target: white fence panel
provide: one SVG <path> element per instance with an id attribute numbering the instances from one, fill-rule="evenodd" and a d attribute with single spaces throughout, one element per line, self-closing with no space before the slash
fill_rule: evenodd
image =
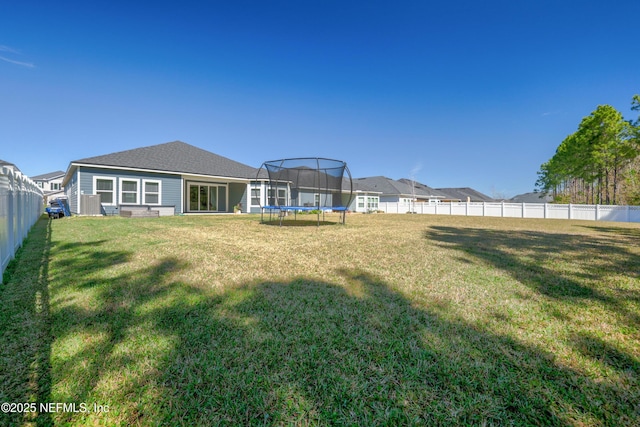
<path id="1" fill-rule="evenodd" d="M 503 206 L 503 216 L 506 217 L 514 217 L 521 218 L 523 215 L 523 207 L 522 203 L 504 203 Z"/>
<path id="2" fill-rule="evenodd" d="M 39 187 L 27 177 L 6 167 L 1 167 L 0 173 L 0 278 L 22 243 L 42 212 L 43 194 Z"/>
<path id="3" fill-rule="evenodd" d="M 547 211 L 546 218 L 555 219 L 569 219 L 569 205 L 563 204 L 546 204 Z"/>
<path id="4" fill-rule="evenodd" d="M 629 216 L 628 221 L 631 222 L 640 222 L 640 206 L 628 206 L 629 210 Z"/>
<path id="5" fill-rule="evenodd" d="M 544 203 L 533 203 L 531 204 L 523 203 L 523 218 L 541 218 L 539 219 L 545 218 L 546 208 Z"/>
<path id="6" fill-rule="evenodd" d="M 450 213 L 453 215 L 467 215 L 467 204 L 465 203 L 452 203 Z"/>
<path id="7" fill-rule="evenodd" d="M 502 215 L 502 204 L 500 203 L 485 203 L 484 214 L 484 216 L 501 217 Z"/>
<path id="8" fill-rule="evenodd" d="M 598 215 L 598 220 L 610 221 L 623 222 L 628 221 L 628 216 L 629 211 L 626 206 L 599 206 Z"/>
<path id="9" fill-rule="evenodd" d="M 477 203 L 473 202 L 468 204 L 468 208 L 467 215 L 470 216 L 484 216 L 484 204 L 482 203 Z"/>
<path id="10" fill-rule="evenodd" d="M 431 204 L 425 203 L 410 203 L 380 202 L 379 209 L 387 213 L 401 213 L 414 212 L 421 214 L 476 216 L 561 219 L 596 220 L 622 222 L 640 222 L 640 206 L 583 205 L 569 204 L 521 203 L 485 203 L 471 202 L 463 203 L 459 202 Z"/>
<path id="11" fill-rule="evenodd" d="M 571 204 L 573 205 L 569 205 L 570 211 L 570 219 L 589 220 L 595 220 L 597 219 L 596 215 L 597 209 L 596 205 L 575 205 Z"/>

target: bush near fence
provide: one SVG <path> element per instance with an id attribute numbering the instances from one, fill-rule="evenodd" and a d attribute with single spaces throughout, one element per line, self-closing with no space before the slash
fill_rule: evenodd
<path id="1" fill-rule="evenodd" d="M 456 215 L 502 217 L 533 218 L 568 219 L 623 222 L 640 222 L 640 206 L 597 205 L 561 204 L 537 203 L 516 203 L 458 202 L 432 204 L 426 203 L 379 202 L 379 210 L 388 213 L 409 213 L 443 215 Z"/>
<path id="2" fill-rule="evenodd" d="M 41 190 L 31 179 L 19 172 L 7 167 L 1 167 L 0 173 L 0 280 L 7 266 L 12 259 L 30 230 L 40 216 L 43 210 L 43 194 Z"/>

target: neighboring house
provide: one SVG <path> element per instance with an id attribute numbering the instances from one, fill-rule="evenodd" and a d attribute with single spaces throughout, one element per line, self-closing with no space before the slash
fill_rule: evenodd
<path id="1" fill-rule="evenodd" d="M 65 171 L 57 171 L 35 176 L 31 178 L 42 190 L 44 195 L 44 201 L 46 204 L 48 200 L 52 200 L 56 198 L 64 195 L 64 190 L 62 187 L 62 182 L 65 175 Z"/>
<path id="2" fill-rule="evenodd" d="M 243 211 L 259 211 L 259 205 L 264 203 L 266 185 L 261 176 L 257 177 L 257 169 L 180 141 L 166 143 L 72 161 L 69 166 L 62 185 L 68 198 L 71 212 L 75 214 L 87 214 L 88 206 L 95 204 L 98 195 L 102 214 L 116 214 L 124 207 L 145 207 L 165 213 L 216 213 L 233 212 L 236 205 L 241 205 Z"/>
<path id="3" fill-rule="evenodd" d="M 432 204 L 441 202 L 448 198 L 448 196 L 442 192 L 419 182 L 405 178 L 403 178 L 398 180 L 398 181 L 407 185 L 414 191 L 416 202 L 426 202 Z"/>
<path id="4" fill-rule="evenodd" d="M 14 164 L 0 159 L 0 168 L 3 167 L 10 169 L 15 172 L 21 172 L 19 168 Z"/>
<path id="5" fill-rule="evenodd" d="M 552 203 L 553 199 L 552 195 L 546 193 L 536 192 L 527 193 L 515 196 L 509 200 L 509 202 L 516 203 Z"/>
<path id="6" fill-rule="evenodd" d="M 442 193 L 423 184 L 406 179 L 396 180 L 382 176 L 374 176 L 354 179 L 354 182 L 362 189 L 367 191 L 380 193 L 379 202 L 394 202 L 409 203 L 413 201 L 418 202 L 438 203 L 444 196 Z"/>
<path id="7" fill-rule="evenodd" d="M 365 186 L 356 179 L 352 179 L 353 187 L 353 198 L 351 203 L 349 206 L 349 210 L 353 212 L 368 213 L 378 211 L 379 209 L 380 198 L 383 192 L 379 191 L 372 191 Z M 348 184 L 344 184 L 342 188 L 348 188 Z"/>
<path id="8" fill-rule="evenodd" d="M 439 188 L 436 190 L 445 194 L 447 197 L 442 200 L 445 202 L 495 202 L 494 199 L 469 187 L 465 187 L 461 188 Z"/>

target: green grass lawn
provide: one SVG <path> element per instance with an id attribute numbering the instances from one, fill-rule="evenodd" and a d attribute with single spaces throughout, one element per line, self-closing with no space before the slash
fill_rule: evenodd
<path id="1" fill-rule="evenodd" d="M 445 216 L 381 215 L 349 215 L 346 225 L 279 227 L 259 223 L 258 216 L 188 216 L 150 219 L 78 218 L 39 221 L 5 275 L 5 284 L 0 286 L 0 402 L 60 402 L 86 405 L 89 411 L 12 414 L 0 414 L 0 425 L 185 425 L 556 425 L 561 426 L 640 425 L 640 228 L 639 224 Z"/>

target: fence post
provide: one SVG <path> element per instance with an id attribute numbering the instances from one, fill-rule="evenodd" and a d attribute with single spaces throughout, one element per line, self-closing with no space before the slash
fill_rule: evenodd
<path id="1" fill-rule="evenodd" d="M 595 220 L 598 221 L 600 220 L 600 205 L 598 204 L 596 204 L 596 215 Z"/>
<path id="2" fill-rule="evenodd" d="M 547 203 L 544 203 L 544 213 L 543 215 L 544 219 L 547 219 L 548 214 L 547 209 L 548 211 Z"/>
<path id="3" fill-rule="evenodd" d="M 521 211 L 522 218 L 526 218 L 526 216 L 525 212 L 526 206 L 525 202 L 522 202 Z"/>
<path id="4" fill-rule="evenodd" d="M 571 220 L 572 218 L 572 205 L 573 204 L 569 203 L 568 208 L 568 219 Z"/>

